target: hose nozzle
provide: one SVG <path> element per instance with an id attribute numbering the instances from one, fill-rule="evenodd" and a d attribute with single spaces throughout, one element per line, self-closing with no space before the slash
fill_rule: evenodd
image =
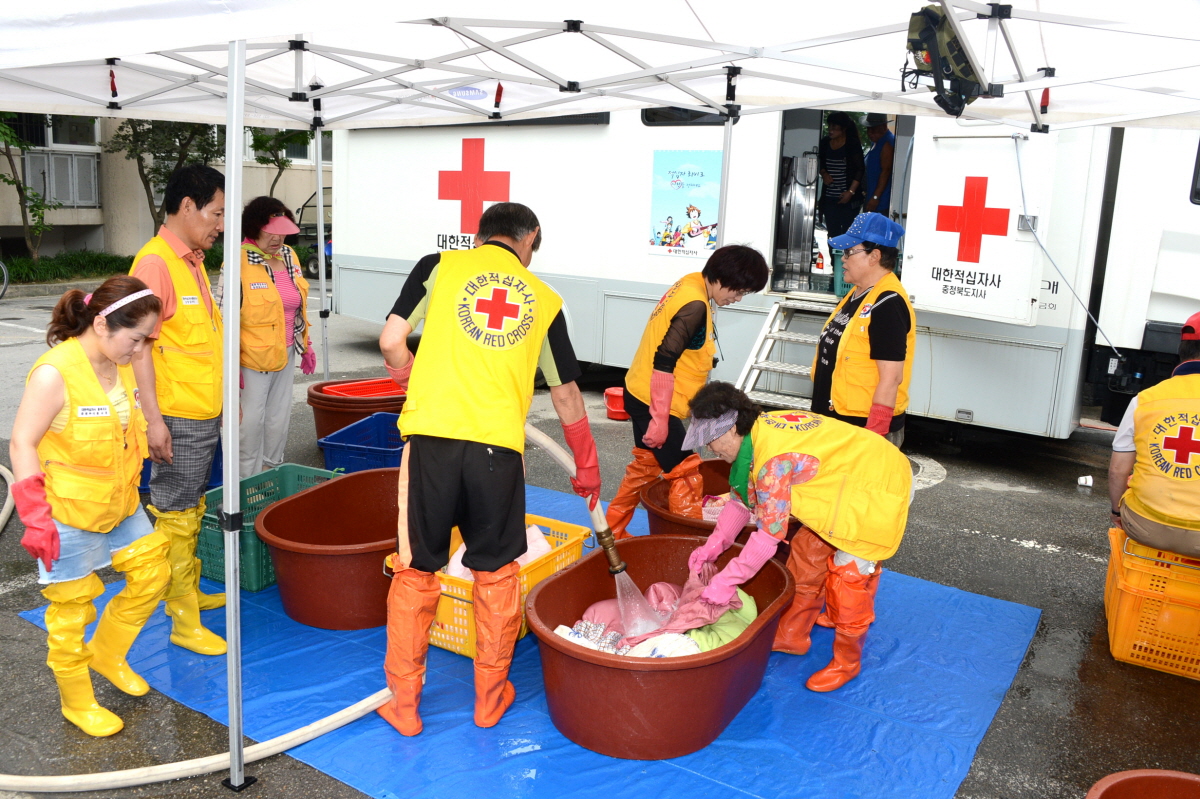
<path id="1" fill-rule="evenodd" d="M 595 531 L 596 539 L 603 549 L 609 564 L 609 570 L 611 574 L 616 575 L 626 570 L 626 565 L 621 559 L 616 549 L 616 541 L 611 531 L 608 527 L 604 527 Z"/>

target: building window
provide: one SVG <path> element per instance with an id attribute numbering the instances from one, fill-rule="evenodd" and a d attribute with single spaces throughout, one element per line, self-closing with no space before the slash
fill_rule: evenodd
<path id="1" fill-rule="evenodd" d="M 332 163 L 333 137 L 332 131 L 322 131 L 322 163 Z"/>
<path id="2" fill-rule="evenodd" d="M 96 127 L 96 120 L 88 117 L 52 115 L 50 124 L 53 145 L 90 146 L 96 146 L 98 142 Z"/>
<path id="3" fill-rule="evenodd" d="M 47 143 L 47 116 L 42 114 L 18 113 L 9 118 L 1 120 L 10 127 L 18 137 L 35 147 L 45 147 Z"/>

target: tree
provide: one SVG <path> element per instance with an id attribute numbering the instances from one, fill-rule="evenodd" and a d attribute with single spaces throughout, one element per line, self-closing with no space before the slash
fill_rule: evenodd
<path id="1" fill-rule="evenodd" d="M 290 167 L 293 162 L 286 155 L 287 146 L 294 144 L 307 144 L 313 137 L 311 130 L 278 130 L 251 128 L 252 145 L 257 163 L 275 167 L 277 172 L 270 188 L 269 195 L 273 197 L 276 186 L 284 171 Z"/>
<path id="2" fill-rule="evenodd" d="M 126 159 L 135 161 L 151 215 L 157 228 L 166 219 L 163 204 L 155 202 L 154 193 L 163 191 L 171 175 L 180 167 L 195 163 L 208 164 L 224 156 L 224 127 L 195 123 L 152 121 L 126 119 L 104 146 L 105 151 L 111 153 L 124 153 Z"/>
<path id="3" fill-rule="evenodd" d="M 0 150 L 7 161 L 11 174 L 0 173 L 0 182 L 13 187 L 16 191 L 21 212 L 23 232 L 27 248 L 35 264 L 39 259 L 39 250 L 44 233 L 53 227 L 45 222 L 46 212 L 62 207 L 62 203 L 46 200 L 41 193 L 28 186 L 17 166 L 17 157 L 21 152 L 32 148 L 32 145 L 22 139 L 12 127 L 0 120 Z M 0 119 L 11 118 L 12 114 L 0 113 Z"/>

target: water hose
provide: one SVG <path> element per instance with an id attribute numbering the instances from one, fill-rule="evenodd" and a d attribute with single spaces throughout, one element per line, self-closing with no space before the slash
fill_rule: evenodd
<path id="1" fill-rule="evenodd" d="M 595 506 L 589 508 L 596 540 L 602 548 L 609 563 L 609 572 L 614 575 L 624 572 L 626 567 L 616 549 L 616 542 L 598 502 Z M 575 478 L 576 470 L 574 460 L 570 454 L 550 436 L 526 422 L 524 430 L 527 440 L 544 450 L 571 478 Z"/>
<path id="2" fill-rule="evenodd" d="M 11 471 L 2 465 L 0 465 L 0 477 L 3 477 L 7 485 L 6 497 L 2 507 L 0 507 L 0 532 L 2 532 L 8 521 L 12 513 L 15 502 L 11 487 L 15 481 L 15 477 Z"/>
<path id="3" fill-rule="evenodd" d="M 36 776 L 0 775 L 0 790 L 40 793 L 73 792 L 116 789 L 202 775 L 225 769 L 229 767 L 229 753 L 156 766 L 99 773 L 57 776 Z M 384 689 L 353 705 L 306 726 L 264 742 L 247 747 L 244 752 L 245 763 L 257 761 L 283 752 L 343 726 L 373 711 L 391 699 L 392 695 L 390 689 Z"/>

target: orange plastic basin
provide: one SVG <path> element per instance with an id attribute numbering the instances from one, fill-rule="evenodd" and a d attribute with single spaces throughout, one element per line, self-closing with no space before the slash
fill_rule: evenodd
<path id="1" fill-rule="evenodd" d="M 1200 775 L 1175 771 L 1145 769 L 1118 772 L 1105 777 L 1094 784 L 1087 794 L 1085 799 L 1200 799 Z"/>

